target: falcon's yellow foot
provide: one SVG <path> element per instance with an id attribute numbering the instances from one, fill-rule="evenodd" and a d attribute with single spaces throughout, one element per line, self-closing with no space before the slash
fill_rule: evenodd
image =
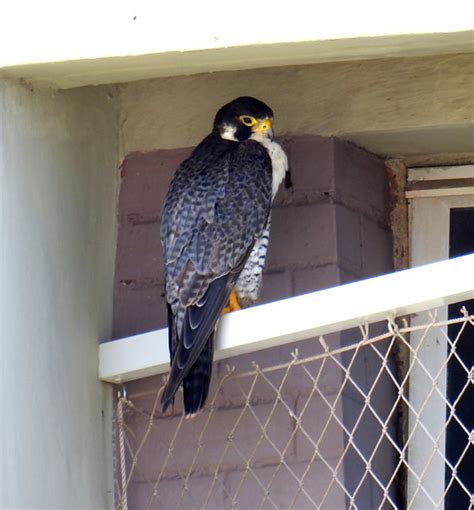
<path id="1" fill-rule="evenodd" d="M 236 311 L 241 309 L 235 290 L 233 290 L 230 295 L 226 306 L 223 310 L 223 314 L 229 313 L 233 311 Z"/>

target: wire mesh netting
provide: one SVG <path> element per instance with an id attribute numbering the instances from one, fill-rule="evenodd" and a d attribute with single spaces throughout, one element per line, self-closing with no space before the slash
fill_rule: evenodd
<path id="1" fill-rule="evenodd" d="M 472 340 L 474 317 L 464 309 L 457 319 L 440 321 L 426 313 L 422 324 L 393 320 L 312 340 L 311 357 L 294 350 L 286 362 L 265 366 L 255 363 L 246 371 L 229 367 L 215 375 L 207 405 L 198 417 L 188 420 L 182 416 L 178 397 L 174 410 L 163 416 L 158 409 L 164 378 L 157 376 L 120 389 L 116 410 L 117 479 L 116 500 L 118 509 L 193 508 L 297 509 L 316 508 L 442 508 L 448 497 L 462 504 L 451 508 L 473 508 L 473 451 L 474 437 L 472 412 L 465 412 L 473 402 L 474 368 L 466 364 L 459 352 L 461 344 Z M 450 383 L 453 370 L 457 373 L 455 383 Z"/>

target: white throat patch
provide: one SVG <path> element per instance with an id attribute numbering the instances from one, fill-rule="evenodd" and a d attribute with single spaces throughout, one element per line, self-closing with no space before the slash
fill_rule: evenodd
<path id="1" fill-rule="evenodd" d="M 283 180 L 288 169 L 288 160 L 286 154 L 280 145 L 276 142 L 271 140 L 265 136 L 255 133 L 250 136 L 250 138 L 262 144 L 267 150 L 272 162 L 272 173 L 273 177 L 272 184 L 272 197 L 273 199 L 278 190 L 279 186 Z"/>

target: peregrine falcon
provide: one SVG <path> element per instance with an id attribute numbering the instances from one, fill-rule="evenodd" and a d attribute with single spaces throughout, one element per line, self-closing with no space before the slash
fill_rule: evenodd
<path id="1" fill-rule="evenodd" d="M 164 255 L 165 282 L 168 317 L 171 370 L 161 401 L 163 413 L 173 401 L 176 391 L 183 385 L 184 411 L 186 416 L 193 416 L 204 406 L 208 393 L 212 368 L 214 331 L 219 318 L 223 313 L 251 305 L 258 297 L 269 238 L 271 203 L 288 168 L 287 158 L 281 146 L 273 140 L 273 112 L 266 104 L 252 97 L 239 97 L 219 109 L 215 117 L 212 132 L 195 148 L 190 157 L 179 166 L 170 185 L 162 212 L 160 232 Z"/>

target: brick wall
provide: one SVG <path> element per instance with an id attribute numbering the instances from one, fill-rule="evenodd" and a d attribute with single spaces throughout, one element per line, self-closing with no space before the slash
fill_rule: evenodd
<path id="1" fill-rule="evenodd" d="M 281 140 L 288 154 L 294 186 L 289 190 L 281 189 L 274 205 L 270 245 L 260 303 L 268 302 L 392 271 L 391 236 L 388 223 L 389 211 L 388 185 L 383 160 L 343 140 L 313 136 L 292 136 Z M 121 167 L 122 181 L 119 202 L 119 228 L 115 280 L 114 339 L 166 326 L 161 249 L 159 238 L 160 209 L 170 180 L 176 167 L 189 153 L 191 149 L 178 149 L 129 154 Z M 222 374 L 228 362 L 239 370 L 248 370 L 252 360 L 264 366 L 287 361 L 295 345 L 289 345 L 238 357 L 215 367 L 215 375 Z M 235 410 L 244 404 L 241 392 L 225 384 L 218 401 L 221 405 L 222 431 L 234 418 Z M 296 412 L 310 390 L 310 380 L 298 377 L 296 372 L 284 387 Z M 345 391 L 339 411 L 345 422 L 350 423 L 356 419 L 361 406 L 356 393 L 349 388 Z M 368 353 L 354 363 L 353 374 L 363 388 L 369 387 L 376 375 L 369 370 L 373 361 Z M 394 389 L 382 377 L 379 391 L 374 395 L 374 406 L 387 413 Z M 380 490 L 368 479 L 359 490 L 359 504 L 374 504 L 380 499 Z M 345 480 L 349 486 L 358 484 L 366 468 L 355 460 L 345 467 Z M 381 445 L 373 462 L 382 475 L 391 468 L 389 446 Z M 344 447 L 344 436 L 336 431 L 327 440 L 327 456 L 337 458 Z M 307 451 L 304 439 L 295 434 L 293 461 L 295 469 L 304 464 Z M 334 394 L 339 386 L 338 372 L 329 368 L 321 383 L 328 395 Z M 147 487 L 137 478 L 132 484 L 129 503 L 132 508 L 140 508 L 139 501 Z M 128 395 L 138 394 L 156 385 L 154 378 L 128 383 Z M 150 441 L 146 471 L 150 477 L 159 470 L 159 456 Z M 358 333 L 347 331 L 330 337 L 331 347 L 353 342 Z M 313 355 L 321 349 L 319 343 L 309 340 L 297 343 L 301 356 Z M 266 406 L 273 400 L 275 394 L 262 387 L 255 405 Z M 234 463 L 228 462 L 222 482 L 232 490 Z M 161 440 L 174 432 L 173 419 L 162 419 Z M 373 435 L 361 433 L 360 443 L 369 453 L 373 447 Z M 316 433 L 321 419 L 316 399 L 311 405 Z M 177 466 L 169 465 L 170 491 L 175 480 Z M 212 459 L 201 460 L 195 470 L 206 472 L 206 462 L 212 465 Z M 140 418 L 130 416 L 128 426 L 140 428 Z M 376 430 L 378 424 L 366 416 L 366 428 Z M 226 508 L 225 494 L 220 501 L 215 501 L 211 507 Z M 334 504 L 341 506 L 344 494 L 334 494 Z M 293 427 L 282 415 L 281 429 Z M 263 452 L 261 461 L 267 464 L 272 461 Z M 265 467 L 256 467 L 264 479 Z M 246 492 L 251 507 L 252 490 Z M 314 480 L 324 480 L 315 471 Z"/>

